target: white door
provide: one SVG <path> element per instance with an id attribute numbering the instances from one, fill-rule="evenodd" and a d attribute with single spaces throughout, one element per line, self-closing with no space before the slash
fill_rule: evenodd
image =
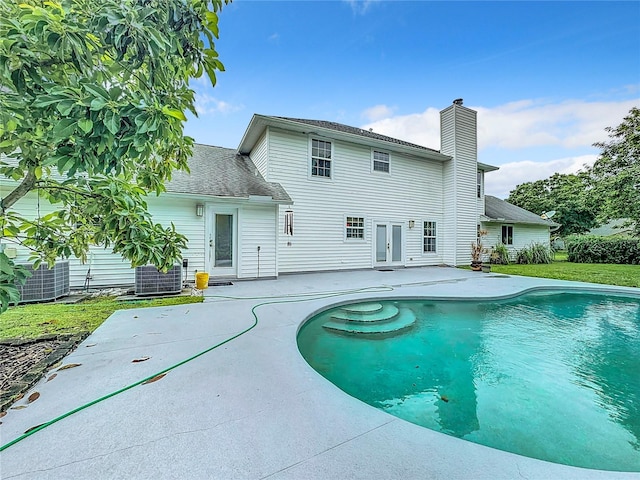
<path id="1" fill-rule="evenodd" d="M 402 265 L 404 256 L 403 251 L 403 228 L 401 224 L 393 223 L 387 223 L 375 222 L 374 225 L 375 244 L 374 263 L 376 266 L 395 265 Z"/>
<path id="2" fill-rule="evenodd" d="M 211 210 L 208 217 L 210 225 L 208 232 L 209 237 L 208 241 L 209 247 L 209 272 L 211 276 L 236 276 L 237 272 L 237 210 L 225 210 L 216 208 Z"/>

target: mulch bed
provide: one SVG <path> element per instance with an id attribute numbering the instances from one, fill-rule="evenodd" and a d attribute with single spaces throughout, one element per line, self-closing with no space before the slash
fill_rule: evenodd
<path id="1" fill-rule="evenodd" d="M 51 335 L 29 340 L 17 339 L 0 341 L 0 412 L 7 410 L 13 403 L 21 398 L 27 390 L 37 383 L 52 366 L 60 361 L 74 349 L 82 340 L 88 336 L 89 331 L 73 335 Z"/>

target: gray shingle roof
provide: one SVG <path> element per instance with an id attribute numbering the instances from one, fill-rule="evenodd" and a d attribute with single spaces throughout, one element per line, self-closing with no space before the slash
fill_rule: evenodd
<path id="1" fill-rule="evenodd" d="M 439 153 L 441 153 L 437 150 L 433 149 L 376 133 L 371 131 L 334 122 L 319 120 L 302 119 L 286 117 L 277 117 L 276 118 L 328 129 L 360 136 L 367 138 L 383 141 L 400 145 L 424 150 Z"/>
<path id="2" fill-rule="evenodd" d="M 270 197 L 275 201 L 283 203 L 291 203 L 291 198 L 280 184 L 265 181 L 253 163 L 248 157 L 237 154 L 235 149 L 226 148 L 195 144 L 192 157 L 187 161 L 191 172 L 175 171 L 166 186 L 168 192 L 177 193 L 196 194 L 219 197 L 247 198 L 251 196 L 261 196 Z"/>
<path id="3" fill-rule="evenodd" d="M 532 224 L 550 226 L 548 227 L 560 225 L 552 221 L 543 219 L 539 216 L 529 211 L 500 199 L 489 195 L 485 195 L 485 221 L 495 221 L 513 223 Z"/>

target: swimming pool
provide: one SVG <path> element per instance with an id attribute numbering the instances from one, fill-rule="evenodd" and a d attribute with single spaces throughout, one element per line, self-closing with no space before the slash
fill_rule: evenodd
<path id="1" fill-rule="evenodd" d="M 495 448 L 558 463 L 596 469 L 623 471 L 640 471 L 640 297 L 570 291 L 539 291 L 508 299 L 487 301 L 397 300 L 373 300 L 335 307 L 315 315 L 302 326 L 298 334 L 299 351 L 314 369 L 348 394 L 398 417 L 434 430 Z"/>

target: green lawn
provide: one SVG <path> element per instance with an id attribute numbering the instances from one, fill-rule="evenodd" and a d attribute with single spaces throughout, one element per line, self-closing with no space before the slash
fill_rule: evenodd
<path id="1" fill-rule="evenodd" d="M 175 305 L 203 302 L 203 297 L 191 296 L 177 296 L 179 297 L 162 298 L 127 302 L 117 301 L 112 297 L 102 297 L 85 301 L 77 304 L 44 303 L 40 304 L 29 304 L 10 308 L 4 313 L 0 314 L 0 340 L 11 338 L 23 338 L 28 339 L 50 334 L 69 334 L 93 331 L 116 310 Z"/>
<path id="2" fill-rule="evenodd" d="M 497 273 L 577 281 L 632 287 L 640 287 L 640 265 L 594 264 L 571 263 L 566 260 L 566 252 L 558 252 L 555 257 L 555 261 L 551 264 L 531 265 L 492 265 L 491 271 Z"/>

